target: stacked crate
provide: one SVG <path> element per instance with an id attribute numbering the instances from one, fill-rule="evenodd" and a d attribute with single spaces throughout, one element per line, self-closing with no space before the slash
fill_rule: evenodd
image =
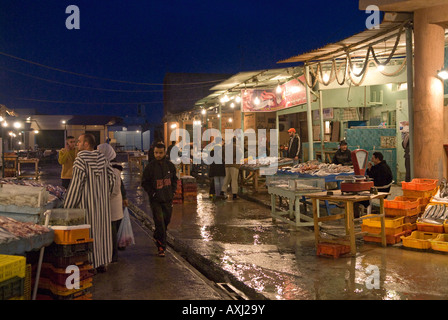
<path id="1" fill-rule="evenodd" d="M 26 278 L 27 272 L 26 258 L 21 256 L 7 255 L 0 255 L 0 300 L 18 300 L 29 299 L 30 291 L 30 286 L 26 291 L 27 276 Z M 29 280 L 30 275 L 28 275 Z"/>
<path id="2" fill-rule="evenodd" d="M 405 217 L 395 217 L 385 216 L 385 227 L 386 243 L 390 245 L 396 244 L 401 241 L 401 236 L 405 235 L 410 233 L 411 231 L 406 229 L 404 221 Z M 364 235 L 364 241 L 369 242 L 381 242 L 381 218 L 374 214 L 363 217 L 363 222 L 361 227 L 362 231 L 372 235 Z"/>
<path id="3" fill-rule="evenodd" d="M 58 209 L 52 211 L 50 224 L 55 223 L 59 224 L 50 226 L 54 231 L 54 242 L 46 249 L 42 265 L 37 300 L 91 300 L 92 295 L 91 291 L 94 272 L 89 256 L 93 249 L 93 240 L 90 236 L 90 225 L 86 224 L 82 224 L 85 220 L 84 211 L 80 212 L 79 209 Z"/>
<path id="4" fill-rule="evenodd" d="M 181 204 L 182 202 L 182 197 L 183 199 L 182 192 L 182 182 L 179 178 L 179 180 L 177 180 L 177 186 L 176 191 L 174 195 L 173 202 L 175 204 Z"/>
<path id="5" fill-rule="evenodd" d="M 186 202 L 196 202 L 198 190 L 197 187 L 196 179 L 194 177 L 190 176 L 183 176 L 182 178 L 181 176 L 182 184 L 182 189 L 183 201 Z"/>

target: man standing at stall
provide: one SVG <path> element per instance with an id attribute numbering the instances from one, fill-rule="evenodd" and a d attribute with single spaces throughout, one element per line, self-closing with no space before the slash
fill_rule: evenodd
<path id="1" fill-rule="evenodd" d="M 346 166 L 352 165 L 351 152 L 348 148 L 347 142 L 343 139 L 340 143 L 340 147 L 336 152 L 332 160 L 333 164 L 337 164 L 338 165 L 340 164 Z"/>
<path id="2" fill-rule="evenodd" d="M 299 135 L 297 134 L 295 129 L 291 127 L 288 131 L 289 136 L 290 136 L 287 153 L 287 158 L 293 158 L 296 163 L 298 162 L 301 150 L 301 144 Z"/>
<path id="3" fill-rule="evenodd" d="M 167 244 L 166 240 L 168 223 L 170 223 L 173 205 L 172 203 L 177 187 L 177 180 L 176 169 L 173 163 L 166 158 L 165 147 L 164 143 L 157 143 L 154 147 L 154 159 L 148 163 L 143 172 L 141 185 L 148 195 L 151 209 L 155 226 L 154 237 L 158 251 L 159 256 L 164 257 Z"/>
<path id="4" fill-rule="evenodd" d="M 86 223 L 91 226 L 90 232 L 93 239 L 93 250 L 91 259 L 93 263 L 93 267 L 100 272 L 106 271 L 106 266 L 111 262 L 113 249 L 112 239 L 111 214 L 110 202 L 111 194 L 114 188 L 115 176 L 112 167 L 110 163 L 100 151 L 94 150 L 95 142 L 94 136 L 90 134 L 82 134 L 78 139 L 77 145 L 79 151 L 73 165 L 73 177 L 68 190 L 64 205 L 64 208 L 81 208 L 86 210 Z"/>
<path id="5" fill-rule="evenodd" d="M 78 151 L 76 147 L 75 138 L 72 136 L 67 136 L 66 141 L 65 148 L 62 148 L 59 152 L 58 158 L 58 162 L 62 165 L 61 177 L 62 185 L 65 189 L 68 189 L 70 182 L 72 178 L 73 164 L 75 160 Z"/>

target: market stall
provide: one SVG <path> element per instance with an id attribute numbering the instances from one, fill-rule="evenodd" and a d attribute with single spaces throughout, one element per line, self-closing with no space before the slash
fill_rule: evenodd
<path id="1" fill-rule="evenodd" d="M 245 158 L 245 163 L 240 166 L 240 186 L 252 185 L 257 193 L 265 183 L 265 179 L 260 177 L 268 174 L 273 172 L 271 171 L 281 167 L 289 166 L 293 164 L 293 159 L 283 158 L 266 157 L 262 158 L 256 159 L 255 163 L 248 163 L 249 161 Z"/>

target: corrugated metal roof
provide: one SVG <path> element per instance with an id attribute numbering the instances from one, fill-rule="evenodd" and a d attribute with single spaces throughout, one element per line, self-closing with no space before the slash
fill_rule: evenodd
<path id="1" fill-rule="evenodd" d="M 395 45 L 397 39 L 397 35 L 402 31 L 394 56 L 405 55 L 406 51 L 406 39 L 404 35 L 405 28 L 404 27 L 412 21 L 412 15 L 401 13 L 386 13 L 382 22 L 377 29 L 368 29 L 338 42 L 329 44 L 321 48 L 292 57 L 278 62 L 279 63 L 294 63 L 298 62 L 305 63 L 309 63 L 340 58 L 345 58 L 347 52 L 350 52 L 351 58 L 365 58 L 369 46 L 373 47 L 377 57 L 385 56 L 389 56 Z"/>

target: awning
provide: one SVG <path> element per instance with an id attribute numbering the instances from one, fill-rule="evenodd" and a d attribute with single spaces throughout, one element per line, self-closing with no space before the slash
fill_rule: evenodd
<path id="1" fill-rule="evenodd" d="M 349 52 L 352 59 L 365 58 L 369 47 L 373 47 L 378 58 L 389 56 L 393 50 L 394 56 L 405 56 L 406 52 L 406 39 L 402 34 L 412 21 L 412 14 L 402 13 L 385 13 L 383 21 L 377 29 L 373 28 L 369 29 L 338 42 L 327 45 L 321 48 L 292 57 L 278 62 L 279 63 L 294 63 L 298 62 L 306 64 L 310 64 L 328 60 L 345 58 Z M 397 44 L 397 37 L 401 35 Z"/>

